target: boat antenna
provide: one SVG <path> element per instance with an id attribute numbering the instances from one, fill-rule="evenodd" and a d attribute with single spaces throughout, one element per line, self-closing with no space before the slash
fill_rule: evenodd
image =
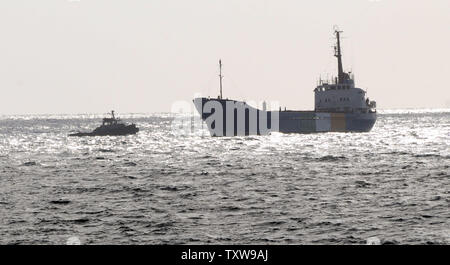
<path id="1" fill-rule="evenodd" d="M 337 57 L 338 61 L 338 84 L 343 83 L 344 79 L 343 69 L 342 64 L 342 58 L 340 42 L 340 33 L 344 32 L 342 31 L 340 31 L 335 25 L 335 28 L 334 28 L 337 41 L 337 43 L 335 47 L 334 46 L 335 52 L 335 57 Z"/>
<path id="2" fill-rule="evenodd" d="M 220 85 L 220 99 L 223 99 L 222 90 L 222 78 L 223 80 L 222 71 L 222 63 L 220 59 L 219 60 L 219 69 Z"/>

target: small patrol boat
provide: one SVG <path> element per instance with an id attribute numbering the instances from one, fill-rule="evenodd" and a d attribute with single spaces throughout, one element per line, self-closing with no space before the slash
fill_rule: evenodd
<path id="1" fill-rule="evenodd" d="M 79 136 L 77 137 L 86 136 L 117 136 L 135 134 L 139 131 L 135 124 L 128 125 L 124 123 L 118 118 L 115 117 L 114 109 L 111 113 L 111 118 L 104 118 L 102 125 L 98 127 L 91 132 L 81 132 L 70 134 L 68 136 Z"/>

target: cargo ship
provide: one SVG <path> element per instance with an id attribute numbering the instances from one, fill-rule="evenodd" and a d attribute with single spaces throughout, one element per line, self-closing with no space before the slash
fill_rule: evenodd
<path id="1" fill-rule="evenodd" d="M 218 98 L 203 97 L 195 98 L 193 102 L 202 119 L 206 124 L 211 136 L 264 135 L 272 132 L 291 133 L 343 132 L 369 132 L 375 124 L 377 117 L 376 102 L 369 100 L 364 90 L 355 86 L 354 75 L 350 72 L 344 72 L 343 68 L 340 35 L 342 31 L 335 29 L 336 44 L 334 48 L 334 55 L 337 59 L 338 67 L 338 74 L 330 80 L 320 80 L 314 90 L 315 104 L 314 110 L 309 111 L 287 110 L 267 110 L 265 102 L 260 110 L 243 101 L 228 99 L 224 99 L 222 93 L 222 63 L 219 59 L 219 69 L 220 91 Z"/>

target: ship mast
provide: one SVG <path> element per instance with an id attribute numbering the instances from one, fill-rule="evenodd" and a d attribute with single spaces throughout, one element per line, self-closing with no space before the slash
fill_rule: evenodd
<path id="1" fill-rule="evenodd" d="M 343 69 L 342 64 L 342 57 L 340 43 L 340 33 L 342 33 L 342 31 L 340 31 L 337 29 L 335 29 L 335 33 L 337 40 L 337 45 L 333 48 L 335 48 L 335 57 L 339 58 L 338 59 L 338 82 L 339 84 L 343 83 L 344 79 Z"/>
<path id="2" fill-rule="evenodd" d="M 222 63 L 220 59 L 219 62 L 219 70 L 220 86 L 220 99 L 223 99 L 222 90 L 222 78 L 223 80 L 222 71 Z"/>

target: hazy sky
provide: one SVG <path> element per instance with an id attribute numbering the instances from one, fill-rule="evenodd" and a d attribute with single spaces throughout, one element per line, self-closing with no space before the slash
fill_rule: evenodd
<path id="1" fill-rule="evenodd" d="M 104 113 L 114 108 L 119 112 L 169 112 L 173 102 L 179 100 L 191 100 L 195 93 L 213 96 L 218 95 L 218 59 L 222 58 L 224 66 L 224 97 L 249 100 L 276 100 L 291 109 L 313 109 L 313 90 L 320 75 L 335 74 L 337 68 L 332 48 L 334 41 L 332 34 L 335 23 L 343 32 L 343 61 L 345 70 L 352 69 L 356 76 L 356 86 L 367 89 L 370 98 L 377 101 L 379 108 L 432 107 L 437 108 L 450 107 L 450 0 L 319 0 L 315 1 L 287 0 L 132 0 L 125 1 L 75 0 L 1 0 L 0 8 L 0 114 L 45 113 Z"/>

